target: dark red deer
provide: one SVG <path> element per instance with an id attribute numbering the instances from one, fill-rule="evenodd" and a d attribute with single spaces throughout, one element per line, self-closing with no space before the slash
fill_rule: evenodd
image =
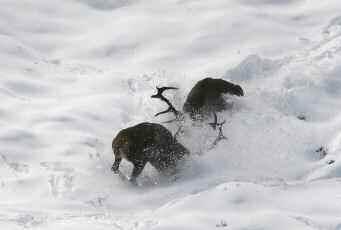
<path id="1" fill-rule="evenodd" d="M 131 182 L 136 183 L 136 179 L 141 173 L 148 162 L 160 172 L 173 173 L 176 171 L 179 162 L 183 160 L 186 155 L 189 155 L 189 151 L 180 143 L 175 139 L 181 129 L 181 125 L 173 137 L 170 131 L 160 124 L 152 123 L 140 123 L 140 124 L 121 130 L 113 140 L 112 144 L 115 160 L 112 166 L 112 171 L 118 174 L 121 161 L 125 159 L 132 163 L 134 167 L 130 179 Z M 206 78 L 200 81 L 194 86 L 189 94 L 183 107 L 184 112 L 189 113 L 193 119 L 198 113 L 202 116 L 207 115 L 214 115 L 214 122 L 209 124 L 216 130 L 218 127 L 219 134 L 213 144 L 214 147 L 220 140 L 226 139 L 222 132 L 222 128 L 225 121 L 218 123 L 216 112 L 226 109 L 226 104 L 222 94 L 226 93 L 243 97 L 244 93 L 241 87 L 221 79 Z M 167 103 L 168 107 L 165 111 L 159 112 L 155 116 L 166 113 L 171 112 L 175 115 L 175 120 L 179 121 L 184 119 L 183 113 L 175 109 L 168 99 L 161 94 L 166 90 L 178 89 L 174 87 L 157 87 L 157 94 L 153 95 L 152 98 L 157 98 Z"/>
<path id="2" fill-rule="evenodd" d="M 136 180 L 148 162 L 161 173 L 175 173 L 179 162 L 187 155 L 189 155 L 189 151 L 173 137 L 170 131 L 160 124 L 152 123 L 140 123 L 140 124 L 121 130 L 113 140 L 112 144 L 115 160 L 112 166 L 112 171 L 118 173 L 120 164 L 122 159 L 125 159 L 132 163 L 134 167 L 130 179 L 131 182 L 136 183 Z"/>
<path id="3" fill-rule="evenodd" d="M 183 107 L 183 111 L 190 114 L 191 118 L 195 119 L 198 116 L 202 118 L 206 116 L 211 116 L 213 113 L 218 112 L 228 109 L 231 105 L 227 104 L 223 97 L 224 94 L 227 94 L 239 96 L 244 96 L 244 92 L 241 86 L 232 83 L 221 79 L 205 78 L 205 79 L 198 81 L 194 87 L 193 87 L 188 95 Z"/>

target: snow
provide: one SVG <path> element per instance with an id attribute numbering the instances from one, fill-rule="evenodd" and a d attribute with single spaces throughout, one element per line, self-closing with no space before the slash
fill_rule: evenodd
<path id="1" fill-rule="evenodd" d="M 320 1 L 316 0 L 235 0 L 231 1 L 151 0 L 71 0 L 29 1 L 1 0 L 0 17 L 0 126 L 0 229 L 216 229 L 320 229 L 341 230 L 341 90 L 341 10 L 341 3 L 337 0 Z M 229 138 L 211 149 L 216 133 L 205 124 L 193 127 L 188 121 L 184 126 L 185 132 L 179 139 L 193 153 L 176 181 L 161 176 L 148 164 L 139 179 L 139 186 L 133 186 L 109 170 L 113 161 L 111 142 L 120 129 L 145 121 L 162 122 L 172 116 L 154 117 L 166 105 L 149 97 L 155 93 L 155 86 L 167 85 L 178 86 L 180 90 L 166 94 L 180 109 L 187 94 L 195 82 L 205 77 L 220 77 L 242 85 L 246 96 L 226 98 L 234 103 L 234 109 L 218 114 L 220 119 L 225 119 L 224 134 Z M 124 161 L 120 169 L 128 176 L 133 166 Z M 168 124 L 170 131 L 175 132 L 177 126 Z"/>

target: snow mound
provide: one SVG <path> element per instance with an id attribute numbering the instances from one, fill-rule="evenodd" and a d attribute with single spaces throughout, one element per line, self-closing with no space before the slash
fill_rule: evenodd
<path id="1" fill-rule="evenodd" d="M 261 5 L 282 5 L 295 3 L 300 2 L 303 0 L 298 1 L 292 0 L 253 0 L 249 1 L 243 0 L 241 1 L 244 2 L 248 4 Z"/>
<path id="2" fill-rule="evenodd" d="M 340 16 L 333 18 L 330 22 L 328 26 L 324 28 L 323 33 L 331 37 L 337 35 L 341 33 L 341 16 Z"/>
<path id="3" fill-rule="evenodd" d="M 0 97 L 0 225 L 1 229 L 210 229 L 340 229 L 340 132 L 341 124 L 340 79 L 341 67 L 340 0 L 318 1 L 265 0 L 255 1 L 211 1 L 137 0 L 128 1 L 114 0 L 34 1 L 2 0 L 0 11 Z M 165 109 L 165 103 L 149 98 L 155 91 L 155 86 L 175 86 L 181 89 L 166 93 L 177 109 L 181 108 L 188 92 L 202 78 L 219 76 L 240 84 L 245 91 L 245 97 L 231 97 L 232 109 L 218 114 L 220 120 L 225 119 L 224 134 L 228 139 L 220 142 L 212 149 L 212 144 L 217 134 L 206 123 L 198 125 L 187 122 L 179 139 L 193 154 L 177 177 L 167 178 L 160 175 L 149 164 L 138 179 L 139 186 L 134 186 L 110 171 L 113 158 L 111 143 L 114 136 L 122 129 L 144 121 L 161 123 L 173 116 L 154 117 L 155 113 Z M 125 160 L 120 168 L 125 176 L 131 173 L 132 165 Z M 163 124 L 174 133 L 177 129 L 176 124 Z"/>
<path id="4" fill-rule="evenodd" d="M 328 180 L 321 182 L 317 182 L 307 185 L 283 184 L 278 187 L 251 183 L 233 182 L 225 183 L 197 194 L 192 194 L 180 200 L 165 205 L 159 209 L 156 215 L 158 219 L 153 229 L 177 229 L 182 227 L 185 223 L 191 229 L 229 228 L 236 229 L 254 229 L 256 225 L 260 229 L 300 229 L 325 228 L 338 229 L 340 225 L 340 219 L 337 215 L 336 210 L 328 209 L 333 205 L 333 201 L 337 196 L 335 193 L 322 187 L 332 185 L 334 180 Z M 306 199 L 306 196 L 316 197 L 316 193 L 323 197 L 323 201 L 319 201 L 315 199 Z M 302 213 L 315 213 L 309 216 Z M 330 218 L 335 218 L 336 221 L 330 222 Z M 340 190 L 340 185 L 336 185 Z M 192 220 L 188 224 L 188 219 Z"/>
<path id="5" fill-rule="evenodd" d="M 232 69 L 227 71 L 224 76 L 224 78 L 229 79 L 236 82 L 254 80 L 256 79 L 259 80 L 262 78 L 270 76 L 280 69 L 281 67 L 285 62 L 284 60 L 278 60 L 264 59 L 259 56 L 255 54 L 251 55 L 250 55 L 243 60 L 239 65 Z"/>
<path id="6" fill-rule="evenodd" d="M 121 7 L 126 6 L 135 2 L 137 1 L 135 0 L 76 0 L 79 2 L 84 3 L 93 8 L 99 10 L 111 10 L 116 9 Z"/>

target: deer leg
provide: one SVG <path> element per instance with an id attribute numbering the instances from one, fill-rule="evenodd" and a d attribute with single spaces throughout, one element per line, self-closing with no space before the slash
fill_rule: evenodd
<path id="1" fill-rule="evenodd" d="M 136 180 L 137 178 L 141 173 L 146 164 L 146 162 L 140 161 L 134 163 L 134 167 L 131 175 L 130 180 L 132 183 L 136 184 Z"/>
<path id="2" fill-rule="evenodd" d="M 115 156 L 115 160 L 111 168 L 111 169 L 115 174 L 119 173 L 119 166 L 122 160 L 122 158 L 118 156 Z"/>

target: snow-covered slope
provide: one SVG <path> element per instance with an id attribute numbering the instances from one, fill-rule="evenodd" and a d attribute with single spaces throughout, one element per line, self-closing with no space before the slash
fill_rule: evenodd
<path id="1" fill-rule="evenodd" d="M 341 5 L 339 0 L 253 0 L 213 1 L 169 0 L 49 0 L 1 0 L 0 15 L 0 198 L 0 229 L 203 229 L 341 229 Z M 246 93 L 245 97 L 233 98 L 234 108 L 218 115 L 228 121 L 223 130 L 228 140 L 222 141 L 213 149 L 208 148 L 216 134 L 206 126 L 191 128 L 188 123 L 181 141 L 194 153 L 179 178 L 175 181 L 160 177 L 149 165 L 139 179 L 140 187 L 132 186 L 110 171 L 112 160 L 111 140 L 119 130 L 143 121 L 160 122 L 168 118 L 155 118 L 154 114 L 164 108 L 163 104 L 150 98 L 157 85 L 172 85 L 181 88 L 178 92 L 168 95 L 179 109 L 193 84 L 204 77 L 221 77 L 242 85 Z M 128 175 L 132 167 L 128 162 L 123 162 L 122 171 Z M 173 132 L 177 127 L 167 125 Z"/>

